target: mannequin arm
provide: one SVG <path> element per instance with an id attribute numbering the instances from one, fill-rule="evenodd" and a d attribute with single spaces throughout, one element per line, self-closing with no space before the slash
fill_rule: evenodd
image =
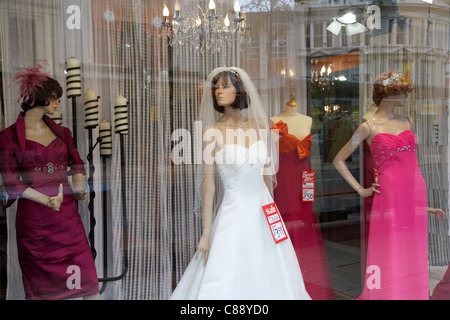
<path id="1" fill-rule="evenodd" d="M 439 208 L 435 208 L 427 207 L 427 212 L 435 215 L 439 218 L 444 219 L 445 219 L 445 214 L 443 210 Z"/>
<path id="2" fill-rule="evenodd" d="M 206 265 L 209 253 L 210 243 L 210 236 L 212 220 L 213 205 L 215 190 L 214 171 L 215 161 L 215 154 L 216 140 L 208 143 L 204 140 L 203 148 L 204 152 L 206 148 L 211 148 L 211 158 L 204 165 L 205 169 L 204 176 L 202 183 L 202 233 L 201 237 L 199 241 L 198 248 L 196 254 L 196 260 L 201 252 L 204 254 L 204 265 Z M 205 137 L 205 132 L 208 128 L 203 129 L 203 137 Z"/>
<path id="3" fill-rule="evenodd" d="M 345 162 L 347 159 L 369 135 L 370 133 L 369 129 L 365 123 L 359 126 L 352 137 L 344 146 L 339 152 L 336 156 L 333 161 L 334 166 L 341 175 L 354 190 L 362 196 L 365 197 L 370 196 L 374 192 L 381 193 L 375 189 L 375 186 L 379 186 L 378 184 L 374 184 L 371 188 L 364 189 L 360 184 L 353 176 L 347 166 Z"/>
<path id="4" fill-rule="evenodd" d="M 272 191 L 271 180 L 269 176 L 268 175 L 264 175 L 264 181 L 268 190 L 269 190 L 269 191 L 272 196 Z"/>
<path id="5" fill-rule="evenodd" d="M 204 265 L 206 265 L 209 253 L 210 243 L 210 236 L 212 220 L 213 201 L 214 197 L 215 190 L 214 175 L 214 164 L 207 164 L 205 170 L 205 175 L 204 179 L 202 183 L 202 195 L 203 199 L 202 210 L 202 233 L 201 237 L 199 241 L 198 248 L 196 254 L 196 259 L 198 258 L 200 253 L 204 253 Z"/>
<path id="6" fill-rule="evenodd" d="M 72 175 L 72 188 L 74 192 L 74 196 L 76 200 L 81 200 L 85 201 L 87 198 L 87 192 L 83 187 L 83 185 L 84 177 L 82 173 L 77 173 Z"/>
<path id="7" fill-rule="evenodd" d="M 212 218 L 213 204 L 213 200 L 215 192 L 214 171 L 214 165 L 206 165 L 205 171 L 205 177 L 203 181 L 202 188 L 203 195 L 202 218 L 203 219 L 202 228 L 203 228 L 202 233 L 209 236 L 211 229 Z"/>
<path id="8" fill-rule="evenodd" d="M 29 187 L 23 193 L 22 191 L 21 197 L 49 207 L 56 211 L 59 211 L 60 206 L 63 201 L 63 186 L 61 183 L 59 186 L 59 191 L 57 196 L 48 196 L 39 192 L 34 189 Z"/>

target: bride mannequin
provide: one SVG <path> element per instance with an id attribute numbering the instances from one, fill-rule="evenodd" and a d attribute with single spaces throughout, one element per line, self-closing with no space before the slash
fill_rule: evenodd
<path id="1" fill-rule="evenodd" d="M 268 187 L 270 179 L 264 175 L 268 157 L 271 153 L 270 140 L 265 139 L 264 135 L 269 134 L 267 120 L 260 98 L 252 82 L 244 70 L 235 67 L 214 69 L 205 82 L 201 104 L 200 116 L 204 129 L 203 141 L 212 136 L 209 144 L 204 144 L 204 162 L 195 181 L 201 184 L 199 197 L 203 228 L 197 251 L 189 264 L 170 298 L 175 300 L 186 299 L 229 299 L 233 300 L 250 299 L 311 299 L 305 289 L 300 268 L 290 238 L 275 244 L 262 207 L 274 202 Z M 220 200 L 213 202 L 217 195 Z"/>
<path id="2" fill-rule="evenodd" d="M 395 71 L 382 73 L 375 81 L 373 87 L 373 99 L 378 108 L 370 119 L 359 126 L 352 137 L 336 156 L 333 163 L 338 171 L 356 192 L 363 197 L 374 196 L 370 218 L 370 227 L 368 244 L 366 284 L 360 299 L 428 299 L 427 212 L 443 217 L 443 210 L 427 207 L 425 183 L 419 169 L 415 152 L 416 146 L 416 138 L 414 132 L 414 121 L 409 117 L 394 113 L 394 107 L 404 107 L 408 93 L 412 91 L 414 86 L 408 76 Z M 379 176 L 378 183 L 373 183 L 369 188 L 363 188 L 347 168 L 345 161 L 359 146 L 365 140 L 369 144 Z M 377 270 L 368 269 L 376 266 Z"/>

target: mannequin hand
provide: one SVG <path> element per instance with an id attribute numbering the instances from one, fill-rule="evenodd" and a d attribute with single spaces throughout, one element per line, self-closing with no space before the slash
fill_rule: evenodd
<path id="1" fill-rule="evenodd" d="M 204 255 L 204 264 L 205 266 L 208 258 L 210 245 L 210 238 L 209 234 L 203 234 L 200 239 L 196 255 L 196 261 L 198 258 L 200 253 L 203 253 Z"/>
<path id="2" fill-rule="evenodd" d="M 86 201 L 87 197 L 87 190 L 83 189 L 79 190 L 74 190 L 74 196 L 75 200 L 79 200 Z"/>
<path id="3" fill-rule="evenodd" d="M 438 208 L 432 208 L 428 207 L 427 210 L 427 212 L 434 214 L 439 218 L 441 219 L 445 219 L 445 214 L 442 209 Z"/>
<path id="4" fill-rule="evenodd" d="M 63 201 L 63 186 L 61 183 L 59 186 L 59 191 L 57 196 L 52 197 L 48 197 L 47 206 L 51 208 L 56 211 L 60 211 L 60 207 Z"/>
<path id="5" fill-rule="evenodd" d="M 380 186 L 380 185 L 376 183 L 372 183 L 372 187 L 368 188 L 359 188 L 357 192 L 363 197 L 365 197 L 372 196 L 374 192 L 378 193 L 382 193 L 380 191 L 375 188 Z"/>

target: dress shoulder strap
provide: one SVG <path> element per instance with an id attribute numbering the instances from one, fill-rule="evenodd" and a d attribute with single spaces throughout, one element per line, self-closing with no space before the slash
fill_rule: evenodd
<path id="1" fill-rule="evenodd" d="M 411 117 L 407 116 L 407 119 L 410 126 L 410 129 L 412 129 L 410 118 Z"/>
<path id="2" fill-rule="evenodd" d="M 371 129 L 369 121 L 370 123 L 370 119 L 365 122 L 369 130 L 369 137 L 371 134 Z"/>

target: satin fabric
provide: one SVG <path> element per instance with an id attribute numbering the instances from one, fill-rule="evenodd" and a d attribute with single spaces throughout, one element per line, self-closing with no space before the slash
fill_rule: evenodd
<path id="1" fill-rule="evenodd" d="M 98 281 L 92 253 L 78 211 L 78 207 L 68 180 L 68 173 L 84 173 L 84 164 L 73 145 L 69 129 L 57 125 L 45 115 L 44 120 L 58 137 L 47 146 L 25 139 L 24 115 L 20 114 L 16 123 L 0 133 L 0 146 L 1 170 L 10 206 L 17 198 L 16 233 L 19 261 L 21 268 L 26 299 L 68 299 L 98 293 Z M 55 211 L 48 207 L 20 197 L 21 192 L 30 187 L 48 196 L 54 196 L 58 194 L 60 184 L 63 184 L 64 199 L 59 211 Z"/>
<path id="2" fill-rule="evenodd" d="M 411 130 L 406 130 L 397 135 L 382 133 L 377 134 L 373 139 L 370 146 L 375 166 L 378 171 L 380 187 L 376 188 L 381 192 L 374 194 L 371 212 L 364 289 L 359 299 L 384 300 L 408 300 L 429 299 L 428 280 L 427 218 L 427 198 L 425 182 L 420 172 L 415 150 L 417 142 L 416 137 Z"/>
<path id="3" fill-rule="evenodd" d="M 310 150 L 312 143 L 312 138 L 311 133 L 301 140 L 296 137 L 288 132 L 288 125 L 281 120 L 273 125 L 271 129 L 278 130 L 278 132 L 281 137 L 279 140 L 279 153 L 287 153 L 295 150 L 300 160 L 305 158 L 310 155 Z"/>
<path id="4" fill-rule="evenodd" d="M 262 171 L 267 153 L 264 143 L 259 141 L 247 148 L 236 144 L 226 145 L 216 153 L 216 166 L 225 189 L 223 200 L 211 229 L 211 242 L 209 256 L 205 267 L 203 253 L 198 259 L 192 258 L 170 299 L 231 300 L 299 299 L 310 299 L 305 289 L 300 268 L 290 239 L 275 244 L 261 206 L 274 202 L 264 182 Z"/>
<path id="5" fill-rule="evenodd" d="M 432 300 L 450 300 L 450 267 L 448 267 L 443 277 L 436 286 L 433 291 L 432 296 Z"/>
<path id="6" fill-rule="evenodd" d="M 301 140 L 288 132 L 288 125 L 281 120 L 271 128 L 278 129 L 281 136 L 279 140 L 279 169 L 277 173 L 277 186 L 274 190 L 274 198 L 284 220 L 298 259 L 307 291 L 313 300 L 333 300 L 335 297 L 328 260 L 318 220 L 314 211 L 313 204 L 309 202 L 302 202 L 302 172 L 312 170 L 308 157 L 312 141 L 310 134 Z"/>

